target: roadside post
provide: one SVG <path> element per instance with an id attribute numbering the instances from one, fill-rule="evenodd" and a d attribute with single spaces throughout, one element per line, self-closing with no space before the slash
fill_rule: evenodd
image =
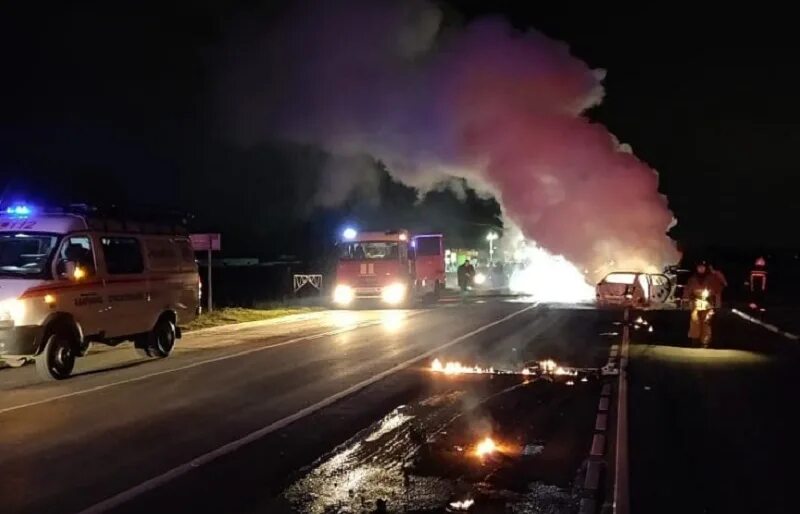
<path id="1" fill-rule="evenodd" d="M 221 235 L 218 233 L 207 233 L 203 234 L 191 234 L 190 237 L 192 246 L 195 252 L 207 251 L 207 312 L 213 312 L 213 306 L 212 271 L 212 252 L 221 250 Z"/>

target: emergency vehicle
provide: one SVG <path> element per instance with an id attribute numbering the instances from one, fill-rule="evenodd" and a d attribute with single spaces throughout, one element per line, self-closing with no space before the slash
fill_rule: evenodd
<path id="1" fill-rule="evenodd" d="M 353 229 L 346 229 L 339 245 L 339 256 L 336 269 L 336 280 L 332 299 L 337 306 L 346 307 L 359 300 L 373 300 L 389 306 L 408 305 L 416 299 L 425 296 L 436 298 L 444 288 L 445 280 L 444 248 L 441 234 L 429 234 L 411 235 L 406 229 L 381 232 L 358 232 Z"/>
<path id="2" fill-rule="evenodd" d="M 2 209 L 0 216 L 0 359 L 13 367 L 21 365 L 27 360 L 35 359 L 37 372 L 45 379 L 63 379 L 70 375 L 77 357 L 85 355 L 91 342 L 113 345 L 132 339 L 138 354 L 150 357 L 167 357 L 181 333 L 178 325 L 193 320 L 200 312 L 200 284 L 197 266 L 187 233 L 180 224 L 162 224 L 111 219 L 90 208 L 38 209 L 22 205 Z"/>

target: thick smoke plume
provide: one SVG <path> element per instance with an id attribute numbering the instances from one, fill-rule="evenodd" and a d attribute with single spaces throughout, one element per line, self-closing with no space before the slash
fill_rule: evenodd
<path id="1" fill-rule="evenodd" d="M 268 27 L 241 29 L 233 67 L 227 71 L 223 91 L 227 109 L 240 141 L 252 142 L 265 137 L 279 137 L 321 145 L 338 154 L 371 154 L 384 161 L 397 179 L 424 189 L 448 176 L 461 176 L 498 199 L 507 218 L 541 246 L 564 256 L 593 275 L 612 268 L 659 267 L 677 260 L 677 252 L 665 232 L 674 220 L 664 197 L 658 193 L 658 173 L 639 160 L 602 125 L 589 121 L 583 114 L 602 100 L 604 70 L 594 70 L 570 54 L 567 46 L 534 31 L 520 32 L 501 19 L 482 19 L 456 29 L 442 26 L 441 11 L 427 2 L 361 0 L 296 6 L 285 18 Z"/>

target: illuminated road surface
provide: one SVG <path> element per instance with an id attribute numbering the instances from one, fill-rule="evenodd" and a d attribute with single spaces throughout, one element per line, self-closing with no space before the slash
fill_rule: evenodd
<path id="1" fill-rule="evenodd" d="M 798 376 L 800 349 L 797 342 L 778 336 L 727 313 L 718 318 L 715 335 L 716 345 L 710 349 L 685 347 L 687 313 L 648 314 L 656 328 L 653 334 L 636 330 L 632 339 L 630 377 L 630 437 L 631 507 L 633 512 L 664 513 L 798 513 L 797 489 L 800 419 L 795 413 L 800 391 Z"/>
<path id="2" fill-rule="evenodd" d="M 241 508 L 262 502 L 288 474 L 386 414 L 397 405 L 420 394 L 430 378 L 419 370 L 433 355 L 511 365 L 548 356 L 573 365 L 596 366 L 606 362 L 608 340 L 598 336 L 597 313 L 590 310 L 558 310 L 520 302 L 486 301 L 470 305 L 454 305 L 414 311 L 325 312 L 282 323 L 263 323 L 241 328 L 225 328 L 187 338 L 171 358 L 158 361 L 138 361 L 129 348 L 100 352 L 84 360 L 73 379 L 54 383 L 40 383 L 32 367 L 0 371 L 0 495 L 3 512 L 75 512 L 92 507 L 112 507 L 133 512 L 149 502 L 150 511 L 173 491 L 191 490 L 191 500 L 183 496 L 182 506 L 239 503 Z M 256 477 L 261 489 L 244 492 L 235 487 Z M 187 465 L 200 456 L 199 470 L 186 474 Z M 245 446 L 242 438 L 253 433 L 258 434 Z"/>

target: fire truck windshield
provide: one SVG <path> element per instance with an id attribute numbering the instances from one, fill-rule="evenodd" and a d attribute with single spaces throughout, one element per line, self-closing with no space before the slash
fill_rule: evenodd
<path id="1" fill-rule="evenodd" d="M 395 260 L 399 258 L 399 244 L 396 242 L 355 242 L 340 245 L 340 259 L 345 260 Z"/>

